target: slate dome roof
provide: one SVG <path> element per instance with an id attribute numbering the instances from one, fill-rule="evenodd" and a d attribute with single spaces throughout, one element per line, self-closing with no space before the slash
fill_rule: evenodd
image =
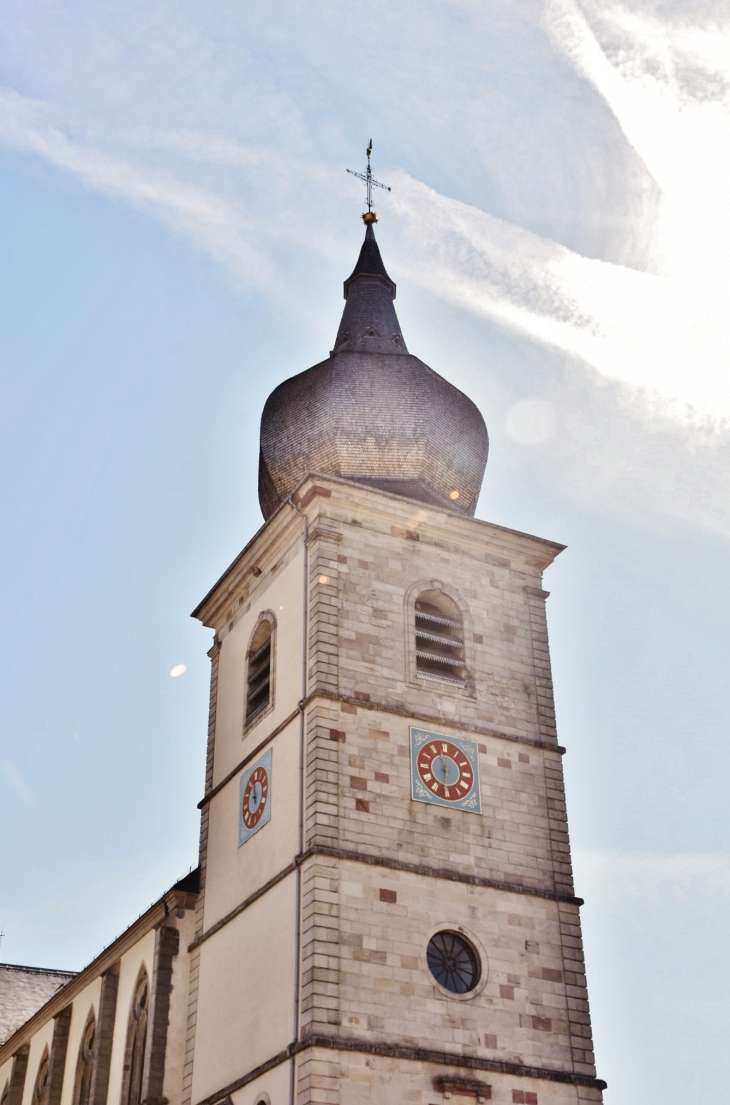
<path id="1" fill-rule="evenodd" d="M 474 514 L 488 455 L 488 433 L 480 411 L 467 397 L 407 350 L 394 307 L 396 286 L 386 272 L 371 223 L 367 225 L 365 238 L 355 269 L 344 285 L 346 304 L 330 358 L 280 384 L 267 399 L 262 416 L 259 473 L 259 502 L 267 520 L 309 472 L 335 475 L 436 506 L 444 506 L 470 516 Z"/>

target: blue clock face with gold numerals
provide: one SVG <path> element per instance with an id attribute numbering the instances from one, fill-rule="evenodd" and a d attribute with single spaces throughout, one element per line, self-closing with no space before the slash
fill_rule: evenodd
<path id="1" fill-rule="evenodd" d="M 464 810 L 468 812 L 481 813 L 481 803 L 479 779 L 478 747 L 476 742 L 459 737 L 450 737 L 417 728 L 411 727 L 411 754 L 412 796 L 414 800 Z"/>

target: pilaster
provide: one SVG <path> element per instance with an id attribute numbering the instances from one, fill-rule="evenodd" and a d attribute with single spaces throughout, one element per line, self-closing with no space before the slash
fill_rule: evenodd
<path id="1" fill-rule="evenodd" d="M 179 952 L 180 935 L 177 929 L 162 924 L 156 931 L 154 961 L 150 990 L 150 1000 L 147 1039 L 142 1086 L 142 1105 L 167 1105 L 162 1093 L 164 1080 L 166 1048 L 169 1019 L 172 969 L 172 960 Z"/>
<path id="2" fill-rule="evenodd" d="M 48 1072 L 42 1105 L 60 1105 L 67 1052 L 68 1039 L 72 1009 L 70 1005 L 57 1014 L 54 1020 L 53 1034 L 50 1052 Z"/>
<path id="3" fill-rule="evenodd" d="M 310 530 L 307 541 L 309 553 L 309 619 L 308 642 L 308 686 L 310 691 L 337 694 L 339 683 L 338 649 L 339 601 L 338 585 L 339 579 L 338 547 L 342 539 L 341 533 L 327 521 L 318 518 Z"/>
<path id="4" fill-rule="evenodd" d="M 14 1054 L 13 1059 L 7 1105 L 22 1105 L 23 1095 L 29 1055 L 29 1045 L 25 1044 Z"/>
<path id="5" fill-rule="evenodd" d="M 102 975 L 94 1050 L 94 1055 L 89 1100 L 89 1105 L 107 1105 L 111 1057 L 116 1010 L 119 975 L 119 962 Z"/>
<path id="6" fill-rule="evenodd" d="M 340 1023 L 340 921 L 339 864 L 336 859 L 320 856 L 304 862 L 301 874 L 302 926 L 301 1000 L 300 1031 L 302 1039 L 313 1034 L 332 1032 Z"/>

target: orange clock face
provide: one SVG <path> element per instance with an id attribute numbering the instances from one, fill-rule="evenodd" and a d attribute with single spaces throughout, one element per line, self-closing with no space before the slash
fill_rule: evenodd
<path id="1" fill-rule="evenodd" d="M 467 796 L 474 786 L 474 771 L 463 751 L 450 741 L 442 738 L 434 738 L 420 748 L 417 755 L 416 766 L 418 777 L 429 792 L 443 801 L 452 802 L 459 802 Z"/>
<path id="2" fill-rule="evenodd" d="M 248 831 L 252 830 L 258 825 L 266 810 L 269 790 L 269 782 L 268 773 L 263 765 L 258 765 L 251 774 L 247 782 L 243 793 L 241 814 L 244 826 Z"/>

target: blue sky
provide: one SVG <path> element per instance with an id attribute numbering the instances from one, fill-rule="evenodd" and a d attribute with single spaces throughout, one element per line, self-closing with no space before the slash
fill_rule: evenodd
<path id="1" fill-rule="evenodd" d="M 372 134 L 376 174 L 394 189 L 378 198 L 379 242 L 398 289 L 398 313 L 409 348 L 471 396 L 485 415 L 493 445 L 477 516 L 565 542 L 569 546 L 546 577 L 560 737 L 565 746 L 570 823 L 584 923 L 599 1073 L 609 1081 L 608 1103 L 685 1102 L 715 1095 L 728 1076 L 728 745 L 730 342 L 726 308 L 730 270 L 730 10 L 721 3 L 575 3 L 569 0 L 228 4 L 6 0 L 0 44 L 0 370 L 2 561 L 0 828 L 4 839 L 0 959 L 78 969 L 195 861 L 206 725 L 209 634 L 188 613 L 261 523 L 256 496 L 258 419 L 271 387 L 327 355 L 342 310 L 341 285 L 359 250 L 361 191 L 345 167 L 360 169 Z"/>

